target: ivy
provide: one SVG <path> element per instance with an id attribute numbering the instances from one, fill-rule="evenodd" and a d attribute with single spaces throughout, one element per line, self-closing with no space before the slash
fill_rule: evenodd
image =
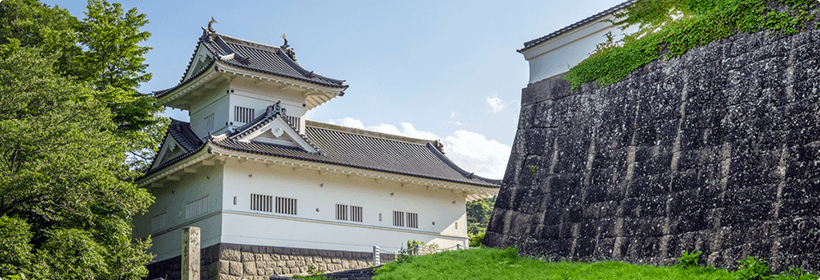
<path id="1" fill-rule="evenodd" d="M 574 90 L 586 82 L 595 82 L 602 86 L 617 82 L 636 69 L 650 62 L 663 57 L 669 59 L 682 56 L 690 49 L 708 44 L 713 41 L 727 38 L 738 32 L 754 33 L 763 30 L 769 30 L 776 34 L 791 35 L 810 26 L 820 29 L 820 22 L 814 22 L 818 4 L 817 0 L 779 0 L 775 1 L 757 0 L 641 0 L 614 15 L 616 19 L 611 23 L 622 29 L 637 26 L 639 30 L 614 43 L 610 33 L 607 41 L 598 45 L 595 52 L 586 59 L 568 71 L 565 77 Z"/>

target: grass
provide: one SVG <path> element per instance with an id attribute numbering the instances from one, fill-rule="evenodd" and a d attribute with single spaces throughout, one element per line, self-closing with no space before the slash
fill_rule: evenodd
<path id="1" fill-rule="evenodd" d="M 404 279 L 738 279 L 756 279 L 754 278 L 744 278 L 736 272 L 729 272 L 723 269 L 713 269 L 702 267 L 695 267 L 685 268 L 677 266 L 659 267 L 648 265 L 636 265 L 619 262 L 607 261 L 589 263 L 564 261 L 558 262 L 546 262 L 518 256 L 516 248 L 510 248 L 503 250 L 491 248 L 469 250 L 449 251 L 431 255 L 411 257 L 405 260 L 386 264 L 376 272 L 375 280 Z M 759 278 L 762 279 L 797 279 L 799 278 L 769 276 L 773 278 Z M 817 276 L 805 275 L 802 279 L 817 279 Z"/>

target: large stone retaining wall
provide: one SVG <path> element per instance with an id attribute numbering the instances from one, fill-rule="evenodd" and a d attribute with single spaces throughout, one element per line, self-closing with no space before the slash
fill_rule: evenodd
<path id="1" fill-rule="evenodd" d="M 529 85 L 523 91 L 519 125 L 509 163 L 484 242 L 493 247 L 518 246 L 522 253 L 578 259 L 611 259 L 638 263 L 671 264 L 685 251 L 703 251 L 702 260 L 719 267 L 733 268 L 738 260 L 750 255 L 766 258 L 777 272 L 795 266 L 820 271 L 820 87 L 820 30 L 810 30 L 791 36 L 775 38 L 764 33 L 742 34 L 692 50 L 680 58 L 653 62 L 629 75 L 619 83 L 603 87 L 587 84 L 572 92 L 560 76 Z"/>
<path id="2" fill-rule="evenodd" d="M 373 253 L 278 247 L 246 245 L 222 243 L 201 249 L 201 280 L 238 280 L 242 279 L 253 280 L 267 280 L 274 275 L 284 275 L 307 274 L 309 265 L 329 272 L 368 267 L 372 265 Z M 149 275 L 146 279 L 153 279 L 160 277 L 170 280 L 180 279 L 181 263 L 181 257 L 176 257 L 148 265 Z M 395 260 L 395 255 L 381 253 L 380 256 L 381 264 Z"/>

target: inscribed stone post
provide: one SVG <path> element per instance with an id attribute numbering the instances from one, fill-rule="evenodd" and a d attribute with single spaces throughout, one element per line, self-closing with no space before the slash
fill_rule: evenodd
<path id="1" fill-rule="evenodd" d="M 182 252 L 181 279 L 186 280 L 196 280 L 200 279 L 200 240 L 201 232 L 200 228 L 192 226 L 190 227 L 183 228 L 182 239 Z"/>

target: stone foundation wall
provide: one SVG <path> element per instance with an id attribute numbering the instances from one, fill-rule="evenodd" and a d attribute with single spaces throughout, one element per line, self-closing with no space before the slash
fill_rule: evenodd
<path id="1" fill-rule="evenodd" d="M 369 267 L 372 263 L 372 252 L 358 252 L 261 246 L 221 243 L 202 249 L 201 254 L 201 280 L 238 280 L 242 279 L 253 280 L 268 280 L 271 275 L 283 275 L 306 274 L 310 265 L 329 272 Z M 148 265 L 150 279 L 161 277 L 171 280 L 180 279 L 180 271 L 181 261 L 180 256 Z M 380 254 L 381 264 L 395 260 L 395 255 L 385 254 Z"/>
<path id="2" fill-rule="evenodd" d="M 733 268 L 738 260 L 751 255 L 765 258 L 777 272 L 796 265 L 817 272 L 820 268 L 820 75 L 820 30 L 810 30 L 792 36 L 774 37 L 763 33 L 742 34 L 692 50 L 680 58 L 653 62 L 629 75 L 619 83 L 600 88 L 589 83 L 570 93 L 568 84 L 559 77 L 531 84 L 523 90 L 519 125 L 506 173 L 484 241 L 485 245 L 496 247 L 517 246 L 522 253 L 581 259 L 611 259 L 638 263 L 671 264 L 685 251 L 703 251 L 702 261 L 720 267 Z"/>

